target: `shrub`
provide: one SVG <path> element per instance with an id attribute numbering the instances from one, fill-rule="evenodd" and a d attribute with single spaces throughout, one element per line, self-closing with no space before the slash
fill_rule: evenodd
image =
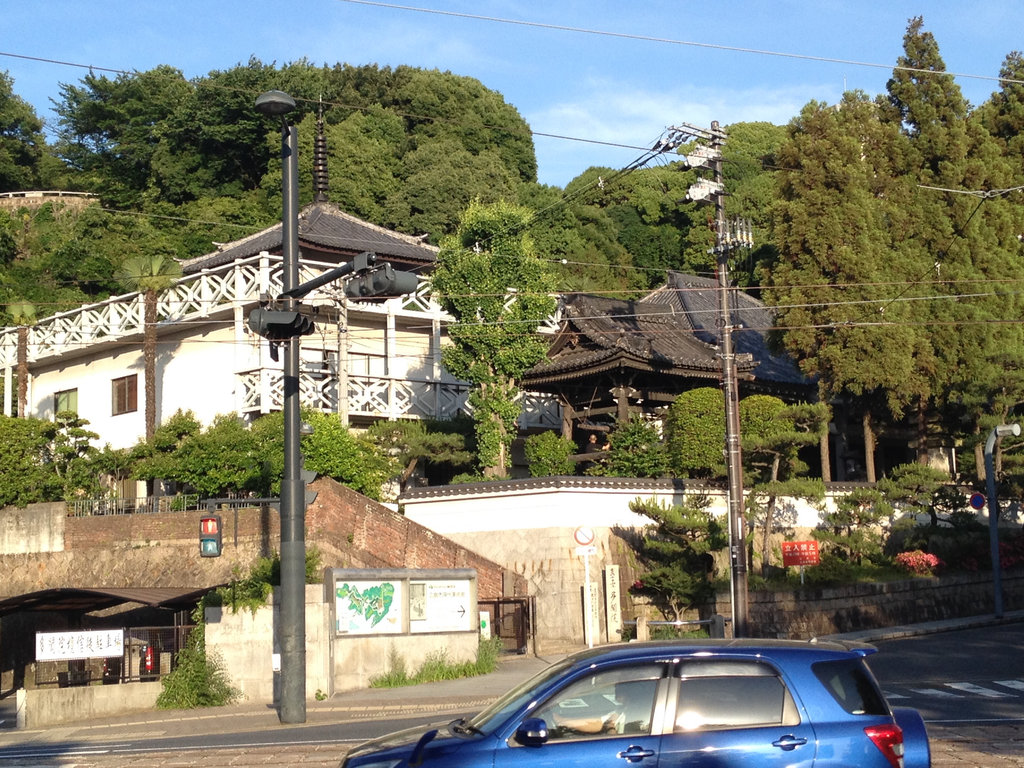
<path id="1" fill-rule="evenodd" d="M 895 559 L 897 566 L 913 574 L 925 575 L 929 575 L 933 574 L 935 570 L 943 565 L 942 561 L 934 555 L 920 550 L 912 550 L 914 551 L 903 552 L 898 554 Z"/>
<path id="2" fill-rule="evenodd" d="M 574 443 L 553 431 L 546 431 L 541 433 L 530 435 L 524 442 L 524 452 L 528 463 L 531 476 L 538 477 L 575 474 L 576 469 L 575 463 L 568 458 L 576 452 L 576 447 Z"/>

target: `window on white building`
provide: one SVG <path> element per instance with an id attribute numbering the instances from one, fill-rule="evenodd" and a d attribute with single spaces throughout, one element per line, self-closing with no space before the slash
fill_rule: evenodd
<path id="1" fill-rule="evenodd" d="M 134 374 L 112 380 L 112 416 L 137 411 L 138 407 L 137 399 L 137 384 L 138 376 Z"/>
<path id="2" fill-rule="evenodd" d="M 54 413 L 69 412 L 78 414 L 78 393 L 77 389 L 71 389 L 67 390 L 59 391 L 54 394 Z"/>

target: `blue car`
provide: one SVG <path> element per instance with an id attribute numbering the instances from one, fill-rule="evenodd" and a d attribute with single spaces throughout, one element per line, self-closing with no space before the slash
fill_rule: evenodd
<path id="1" fill-rule="evenodd" d="M 741 639 L 618 644 L 584 651 L 566 658 L 514 689 L 479 714 L 442 725 L 403 731 L 355 747 L 342 762 L 342 768 L 542 768 L 619 768 L 623 766 L 689 768 L 929 768 L 930 750 L 923 720 L 914 709 L 889 707 L 864 659 L 877 650 L 866 644 Z"/>

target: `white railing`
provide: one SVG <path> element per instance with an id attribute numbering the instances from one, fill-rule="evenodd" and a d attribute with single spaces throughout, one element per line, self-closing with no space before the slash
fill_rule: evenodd
<path id="1" fill-rule="evenodd" d="M 451 419 L 460 413 L 471 414 L 471 409 L 467 403 L 470 387 L 467 383 L 381 376 L 349 375 L 347 411 L 350 416 L 384 419 Z M 259 415 L 282 410 L 283 374 L 280 369 L 263 368 L 238 374 L 241 395 L 240 412 L 247 415 Z M 328 413 L 338 413 L 338 378 L 332 374 L 299 374 L 300 402 L 302 406 Z M 527 392 L 521 396 L 523 411 L 519 421 L 521 428 L 540 428 L 559 429 L 561 425 L 561 412 L 553 396 Z"/>
<path id="2" fill-rule="evenodd" d="M 281 257 L 264 253 L 232 264 L 180 278 L 172 287 L 161 293 L 158 305 L 158 323 L 167 325 L 208 317 L 216 312 L 229 311 L 239 304 L 256 302 L 262 294 L 274 296 L 282 291 Z M 29 328 L 28 359 L 30 363 L 55 358 L 93 344 L 143 334 L 144 310 L 142 294 L 136 292 L 115 297 L 44 318 Z M 370 314 L 440 312 L 429 296 L 429 285 L 423 280 L 414 293 L 379 303 L 352 305 L 349 309 Z M 0 328 L 0 368 L 16 364 L 17 327 Z M 306 281 L 337 265 L 306 261 L 301 265 L 300 280 Z M 314 291 L 306 299 L 329 298 L 329 293 Z"/>

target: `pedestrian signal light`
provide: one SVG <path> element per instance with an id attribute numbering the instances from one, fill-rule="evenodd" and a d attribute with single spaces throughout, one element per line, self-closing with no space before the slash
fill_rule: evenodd
<path id="1" fill-rule="evenodd" d="M 203 515 L 200 521 L 200 553 L 202 557 L 216 557 L 221 555 L 222 549 L 222 536 L 221 517 L 218 515 Z"/>

